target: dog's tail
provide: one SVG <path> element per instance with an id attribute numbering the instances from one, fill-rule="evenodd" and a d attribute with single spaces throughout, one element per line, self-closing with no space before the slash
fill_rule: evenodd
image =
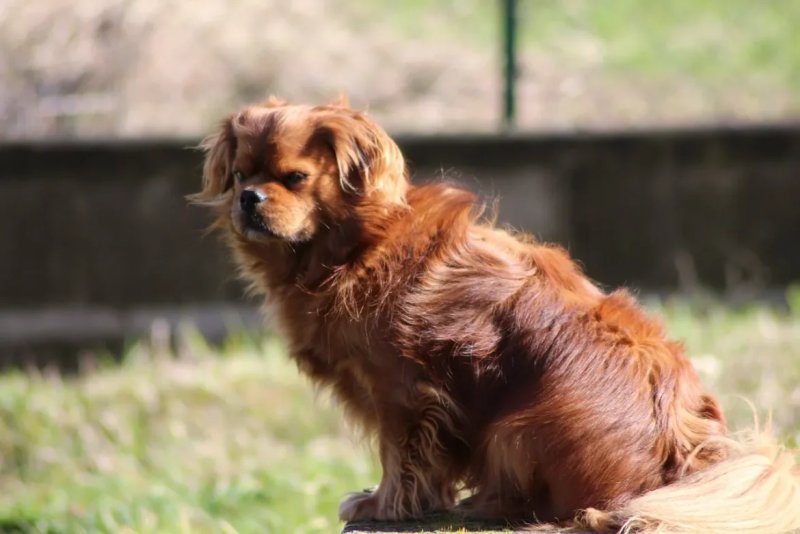
<path id="1" fill-rule="evenodd" d="M 795 454 L 779 445 L 769 431 L 755 431 L 743 440 L 725 439 L 729 444 L 730 455 L 726 459 L 685 477 L 676 482 L 634 498 L 621 508 L 613 511 L 585 510 L 577 522 L 577 526 L 602 532 L 675 534 L 694 533 L 780 534 L 800 531 L 800 471 L 795 464 Z"/>

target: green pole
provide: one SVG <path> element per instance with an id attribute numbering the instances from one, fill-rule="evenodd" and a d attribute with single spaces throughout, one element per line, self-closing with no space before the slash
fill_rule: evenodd
<path id="1" fill-rule="evenodd" d="M 514 127 L 516 111 L 515 83 L 517 71 L 516 50 L 516 42 L 517 4 L 517 0 L 503 0 L 502 4 L 503 8 L 504 76 L 503 119 L 503 125 L 506 129 L 510 129 Z"/>

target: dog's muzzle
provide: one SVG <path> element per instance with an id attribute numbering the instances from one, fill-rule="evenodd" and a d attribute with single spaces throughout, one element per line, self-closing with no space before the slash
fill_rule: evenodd
<path id="1" fill-rule="evenodd" d="M 256 214 L 256 209 L 257 205 L 267 200 L 267 196 L 258 190 L 250 189 L 249 188 L 242 191 L 239 199 L 240 207 L 245 214 L 249 216 Z"/>
<path id="2" fill-rule="evenodd" d="M 239 203 L 243 216 L 243 224 L 249 229 L 267 233 L 268 231 L 265 224 L 257 209 L 258 205 L 266 201 L 268 197 L 263 192 L 249 188 L 242 191 L 239 198 Z"/>

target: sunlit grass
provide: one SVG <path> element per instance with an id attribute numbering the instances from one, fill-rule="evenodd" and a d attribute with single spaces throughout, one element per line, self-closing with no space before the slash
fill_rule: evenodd
<path id="1" fill-rule="evenodd" d="M 713 84 L 741 82 L 742 78 L 796 87 L 800 86 L 800 47 L 795 46 L 797 25 L 800 20 L 800 3 L 777 0 L 752 1 L 748 0 L 674 0 L 656 3 L 633 0 L 563 0 L 555 2 L 540 2 L 533 0 L 517 0 L 518 9 L 517 22 L 521 51 L 547 53 L 555 62 L 575 70 L 590 67 L 628 77 L 644 76 L 653 78 L 690 77 L 696 82 Z M 370 0 L 360 0 L 358 4 L 376 21 L 387 21 L 408 37 L 455 42 L 468 48 L 484 49 L 493 45 L 500 54 L 501 3 L 482 0 L 415 0 L 394 4 Z"/>
<path id="2" fill-rule="evenodd" d="M 376 480 L 371 458 L 341 426 L 338 416 L 324 399 L 318 399 L 283 354 L 283 348 L 271 337 L 262 343 L 231 345 L 217 358 L 196 339 L 180 358 L 150 353 L 141 347 L 132 350 L 123 366 L 105 368 L 74 379 L 16 373 L 0 377 L 0 525 L 14 525 L 39 531 L 74 532 L 91 531 L 118 532 L 126 528 L 139 532 L 331 532 L 340 529 L 334 511 L 342 494 Z"/>
<path id="3" fill-rule="evenodd" d="M 546 113 L 561 114 L 565 124 L 615 124 L 647 125 L 726 121 L 786 120 L 796 116 L 800 108 L 800 53 L 796 29 L 800 23 L 800 2 L 780 0 L 671 0 L 667 2 L 645 2 L 638 0 L 561 0 L 555 1 L 517 0 L 518 75 L 519 106 L 522 126 L 543 122 L 541 117 L 525 115 L 527 107 L 534 113 L 536 99 L 546 98 L 551 106 Z M 456 45 L 464 52 L 464 59 L 454 57 L 452 61 L 467 61 L 471 53 L 492 53 L 499 63 L 502 53 L 501 2 L 480 0 L 442 0 L 387 3 L 374 0 L 359 0 L 371 23 L 389 25 L 408 39 Z"/>
<path id="4" fill-rule="evenodd" d="M 14 372 L 0 376 L 0 531 L 69 532 L 337 532 L 336 506 L 344 493 L 373 485 L 379 476 L 370 452 L 347 430 L 326 396 L 317 394 L 297 372 L 277 338 L 233 340 L 220 350 L 213 350 L 192 334 L 183 336 L 176 352 L 141 345 L 132 347 L 121 365 L 108 364 L 74 377 Z M 771 409 L 778 432 L 796 444 L 800 439 L 800 297 L 795 297 L 794 313 L 780 313 L 760 305 L 732 311 L 715 304 L 700 306 L 678 299 L 655 305 L 665 316 L 673 336 L 684 339 L 708 387 L 722 397 L 734 427 L 748 426 L 753 419 L 748 406 L 738 395 L 751 399 L 764 415 Z"/>
<path id="5" fill-rule="evenodd" d="M 751 81 L 772 82 L 797 87 L 800 82 L 800 48 L 791 45 L 795 40 L 795 28 L 800 16 L 800 4 L 778 0 L 755 2 L 744 0 L 675 0 L 657 3 L 623 0 L 596 2 L 589 0 L 568 0 L 561 2 L 541 2 L 518 0 L 522 8 L 521 29 L 525 46 L 547 51 L 571 63 L 593 63 L 611 71 L 664 79 L 675 76 L 693 78 L 695 82 L 713 84 L 729 84 L 746 79 Z"/>

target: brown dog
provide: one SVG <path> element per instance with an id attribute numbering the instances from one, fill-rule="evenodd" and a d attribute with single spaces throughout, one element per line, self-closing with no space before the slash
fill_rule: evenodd
<path id="1" fill-rule="evenodd" d="M 310 108 L 271 100 L 228 117 L 219 132 L 207 140 L 203 189 L 194 200 L 212 206 L 245 278 L 274 305 L 299 368 L 319 384 L 331 387 L 349 416 L 377 437 L 383 476 L 376 491 L 353 494 L 340 505 L 341 519 L 402 519 L 454 508 L 459 490 L 472 491 L 459 509 L 476 517 L 553 521 L 603 530 L 678 532 L 783 532 L 800 527 L 800 483 L 792 455 L 759 433 L 746 444 L 728 438 L 719 404 L 704 392 L 680 345 L 665 338 L 661 325 L 645 315 L 624 290 L 606 294 L 586 279 L 564 251 L 497 228 L 482 219 L 473 194 L 447 184 L 412 186 L 407 179 L 403 157 L 393 141 L 363 114 L 338 104 Z"/>

